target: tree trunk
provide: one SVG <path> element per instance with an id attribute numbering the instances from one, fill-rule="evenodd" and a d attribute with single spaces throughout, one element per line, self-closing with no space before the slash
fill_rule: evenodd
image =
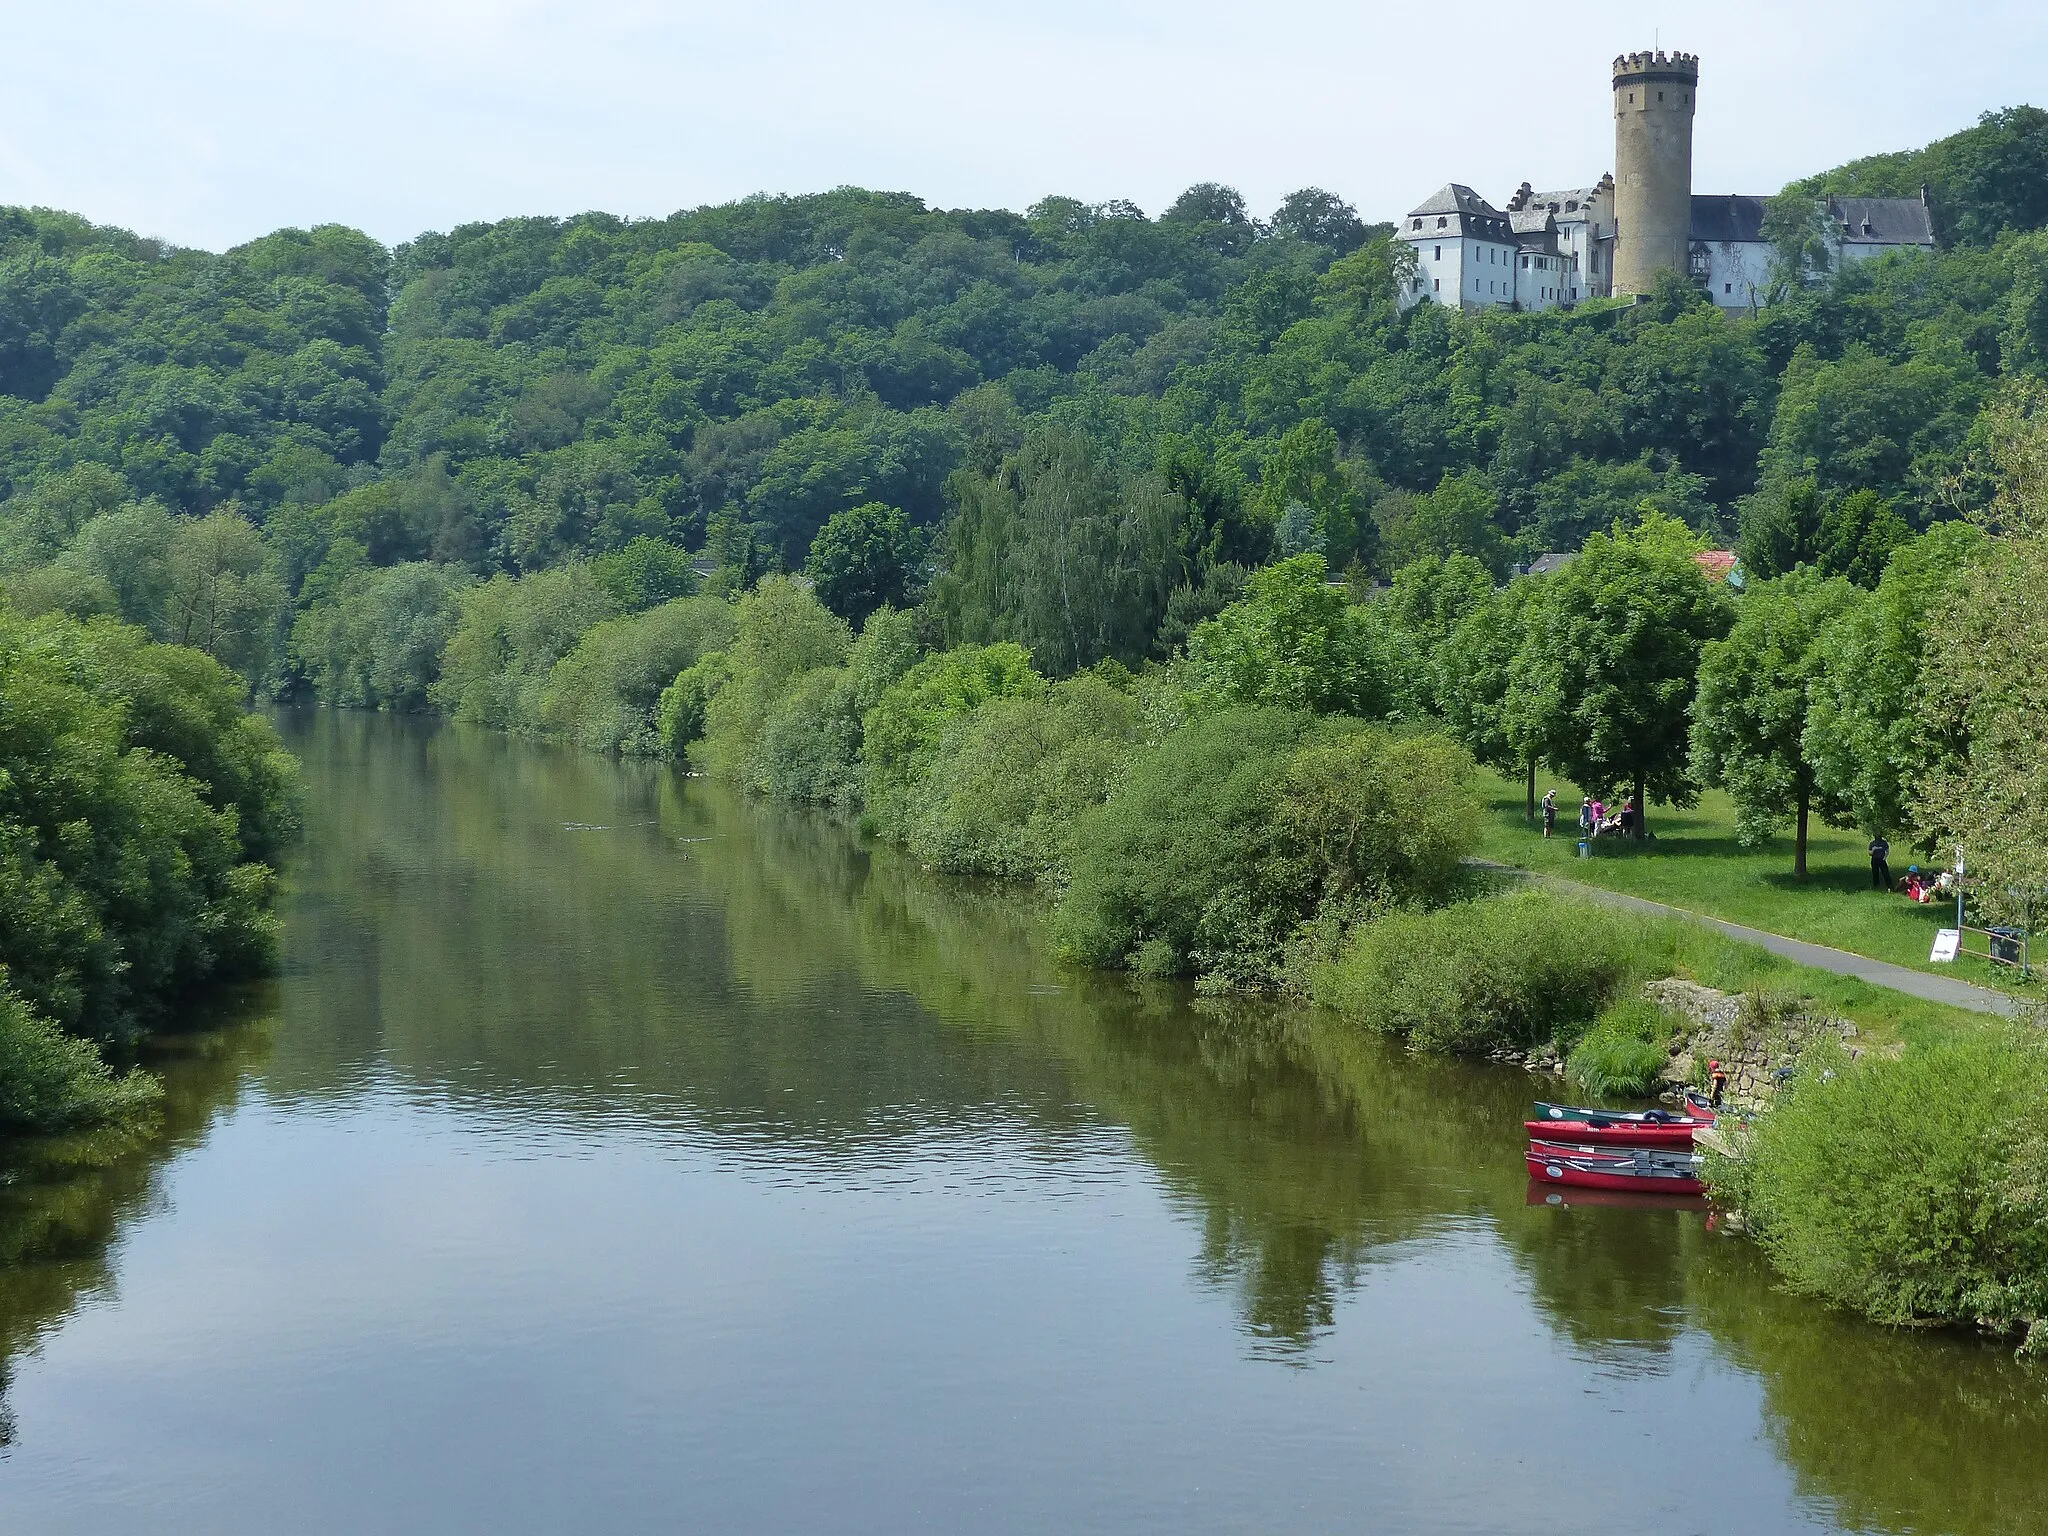
<path id="1" fill-rule="evenodd" d="M 1802 880 L 1808 878 L 1807 858 L 1810 797 L 1810 788 L 1802 778 L 1798 791 L 1795 848 L 1795 878 Z"/>
<path id="2" fill-rule="evenodd" d="M 1636 808 L 1633 832 L 1634 839 L 1638 841 L 1647 841 L 1647 797 L 1643 773 L 1639 770 L 1635 777 L 1633 788 L 1633 797 Z"/>
<path id="3" fill-rule="evenodd" d="M 1533 823 L 1536 816 L 1536 765 L 1533 756 L 1526 761 L 1526 786 L 1525 819 Z"/>

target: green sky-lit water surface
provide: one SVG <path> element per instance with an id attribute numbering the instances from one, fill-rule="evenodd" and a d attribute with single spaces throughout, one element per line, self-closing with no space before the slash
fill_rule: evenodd
<path id="1" fill-rule="evenodd" d="M 8 1532 L 711 1531 L 1529 1531 L 1673 1520 L 1681 1530 L 2030 1531 L 2048 1508 L 2048 1379 L 1970 1342 L 1883 1334 L 1781 1297 L 1748 1247 L 1709 1234 L 1697 1212 L 1531 1206 L 1519 1158 L 1520 1074 L 1416 1061 L 1302 1016 L 1065 972 L 1045 955 L 1026 901 L 933 879 L 828 821 L 741 802 L 699 780 L 445 726 L 323 713 L 282 722 L 306 763 L 311 827 L 289 878 L 285 974 L 237 1001 L 232 1024 L 175 1043 L 166 1138 L 109 1171 L 76 1175 L 26 1157 L 0 1195 L 0 1349 L 7 1353 L 0 1528 Z"/>

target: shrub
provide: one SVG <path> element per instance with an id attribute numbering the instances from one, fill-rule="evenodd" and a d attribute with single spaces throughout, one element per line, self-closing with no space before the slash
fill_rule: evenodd
<path id="1" fill-rule="evenodd" d="M 1277 973 L 1285 942 L 1321 909 L 1442 896 L 1477 823 L 1464 791 L 1470 760 L 1440 737 L 1399 737 L 1347 720 L 1322 721 L 1289 711 L 1237 707 L 1197 719 L 1139 754 L 1104 805 L 1079 820 L 1073 835 L 1072 879 L 1054 925 L 1060 944 L 1071 957 L 1094 965 L 1142 965 L 1155 974 L 1195 971 L 1236 983 L 1269 982 Z"/>
<path id="2" fill-rule="evenodd" d="M 180 992 L 198 983 L 267 963 L 274 935 L 268 904 L 273 875 L 263 863 L 294 821 L 294 779 L 268 726 L 240 714 L 241 685 L 223 666 L 192 651 L 158 647 L 105 621 L 89 627 L 53 617 L 26 624 L 0 615 L 0 900 L 0 964 L 10 968 L 12 989 L 38 1012 L 66 1029 L 115 1037 L 130 1034 Z"/>
<path id="3" fill-rule="evenodd" d="M 1668 1049 L 1673 1027 L 1661 1010 L 1643 998 L 1623 999 L 1603 1010 L 1591 1029 L 1571 1050 L 1567 1060 L 1568 1076 L 1582 1088 L 1595 1096 L 1644 1096 L 1653 1090 L 1670 1059 Z"/>
<path id="4" fill-rule="evenodd" d="M 769 786 L 760 754 L 768 723 L 802 676 L 813 671 L 843 667 L 853 640 L 847 624 L 824 608 L 811 593 L 787 577 L 772 576 L 742 597 L 734 608 L 734 637 L 718 667 L 724 677 L 702 676 L 699 683 L 717 681 L 705 702 L 703 736 L 690 747 L 691 757 L 709 772 L 764 792 Z"/>
<path id="5" fill-rule="evenodd" d="M 863 736 L 866 764 L 866 801 L 879 826 L 893 838 L 908 834 L 909 797 L 927 770 L 948 725 L 993 699 L 1040 694 L 1047 685 L 1032 667 L 1028 651 L 1011 641 L 991 645 L 962 647 L 926 657 L 907 670 L 881 694 L 864 719 Z"/>
<path id="6" fill-rule="evenodd" d="M 1889 1324 L 1974 1322 L 2006 1334 L 2031 1329 L 2030 1347 L 2048 1346 L 2048 1050 L 2031 1034 L 1992 1030 L 1910 1052 L 1896 1061 L 1870 1056 L 1851 1063 L 1839 1050 L 1809 1054 L 1800 1075 L 1755 1126 L 1744 1162 L 1711 1166 L 1714 1184 L 1740 1204 L 1757 1238 L 1794 1289 Z"/>
<path id="7" fill-rule="evenodd" d="M 1334 962 L 1313 969 L 1309 985 L 1316 1000 L 1376 1031 L 1406 1039 L 1419 1048 L 1443 1053 L 1530 1047 L 1564 1033 L 1599 1012 L 1629 972 L 1630 942 L 1626 925 L 1592 905 L 1539 891 L 1522 891 L 1462 902 L 1431 912 L 1397 911 L 1358 926 Z"/>
<path id="8" fill-rule="evenodd" d="M 734 622 L 732 607 L 716 597 L 680 598 L 634 616 L 600 622 L 549 670 L 536 702 L 537 723 L 542 730 L 593 750 L 647 756 L 667 752 L 655 713 L 665 688 L 683 671 L 730 640 Z"/>
<path id="9" fill-rule="evenodd" d="M 908 840 L 911 850 L 929 866 L 956 872 L 1012 878 L 1058 878 L 1064 873 L 1068 844 L 1080 815 L 1105 800 L 1117 771 L 1135 743 L 1139 725 L 1136 699 L 1100 676 L 1085 672 L 1038 693 L 1013 695 L 986 702 L 947 728 L 922 780 L 911 795 Z"/>
<path id="10" fill-rule="evenodd" d="M 0 1132 L 52 1133 L 92 1128 L 133 1118 L 154 1109 L 163 1096 L 160 1083 L 137 1069 L 116 1077 L 90 1042 L 69 1036 L 36 1014 L 6 984 L 0 970 Z"/>

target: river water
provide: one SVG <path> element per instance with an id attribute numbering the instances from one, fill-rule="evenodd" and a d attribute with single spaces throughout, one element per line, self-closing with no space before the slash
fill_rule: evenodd
<path id="1" fill-rule="evenodd" d="M 1312 1017 L 1064 971 L 1045 954 L 1028 901 L 927 876 L 827 819 L 749 804 L 697 779 L 445 725 L 323 713 L 281 720 L 306 769 L 310 832 L 286 882 L 284 971 L 159 1053 L 172 1092 L 164 1137 L 106 1170 L 17 1155 L 0 1216 L 0 1532 L 30 1533 L 1562 1531 L 1594 1524 L 1704 1532 L 1836 1530 L 2007 1532 L 2048 1530 L 2048 1378 L 1970 1340 L 1884 1333 L 1782 1296 L 1749 1246 L 1709 1231 L 1700 1212 L 1532 1203 L 1518 1152 L 1529 1081 L 1517 1071 L 1414 1061 Z"/>

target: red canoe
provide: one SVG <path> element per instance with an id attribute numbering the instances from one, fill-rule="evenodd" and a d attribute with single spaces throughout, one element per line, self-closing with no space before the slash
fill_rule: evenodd
<path id="1" fill-rule="evenodd" d="M 1600 1148 L 1533 1141 L 1524 1157 L 1531 1176 L 1539 1182 L 1583 1188 L 1697 1196 L 1705 1192 L 1693 1157 L 1647 1148 Z"/>
<path id="2" fill-rule="evenodd" d="M 1692 1148 L 1695 1128 L 1700 1122 L 1663 1123 L 1629 1122 L 1598 1124 L 1560 1120 L 1531 1120 L 1524 1123 L 1531 1138 L 1575 1145 L 1644 1146 L 1687 1152 Z"/>

